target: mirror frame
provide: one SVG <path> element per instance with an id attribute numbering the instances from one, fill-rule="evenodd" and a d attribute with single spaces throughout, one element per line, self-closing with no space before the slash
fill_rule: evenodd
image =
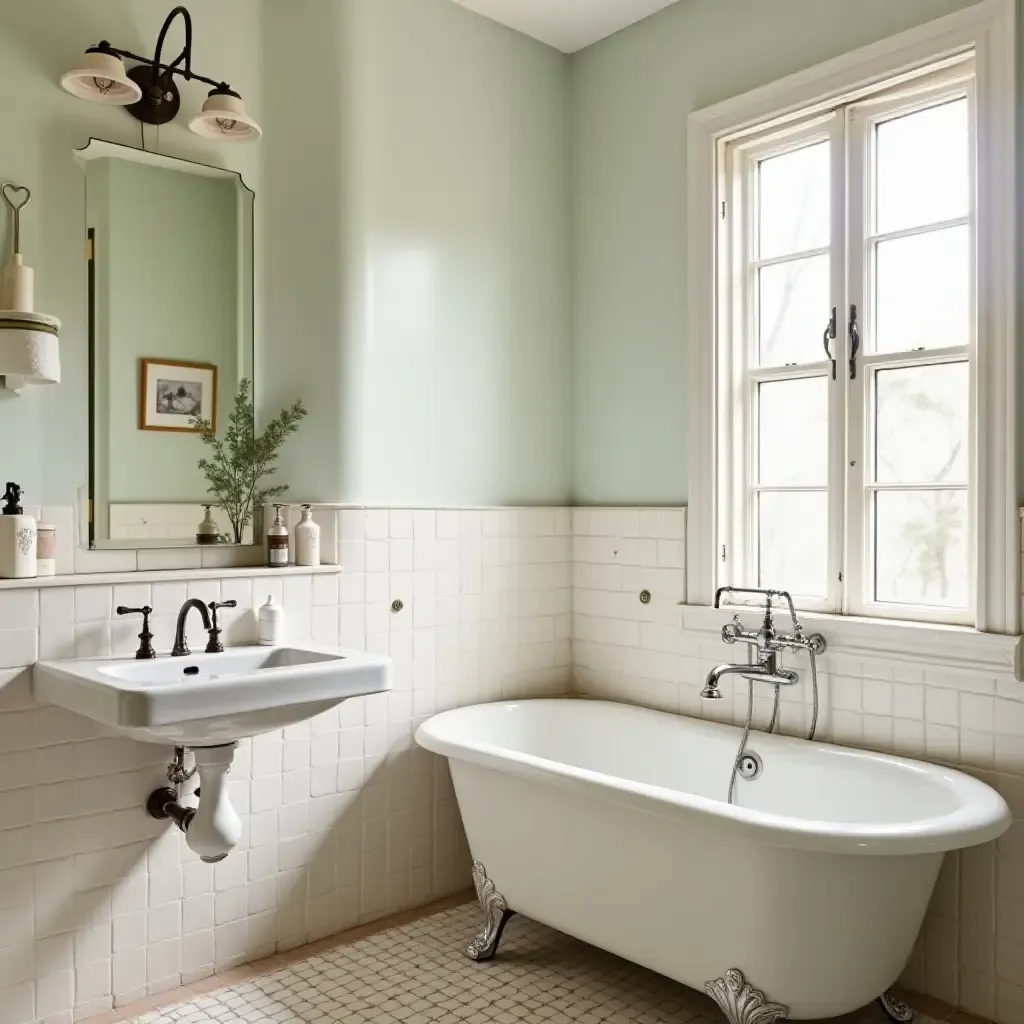
<path id="1" fill-rule="evenodd" d="M 248 230 L 251 246 L 247 286 L 250 332 L 251 368 L 250 378 L 254 396 L 256 384 L 255 317 L 255 269 L 256 253 L 255 214 L 256 192 L 248 186 L 240 172 L 184 158 L 157 153 L 91 136 L 85 146 L 73 151 L 73 158 L 85 174 L 90 163 L 98 159 L 119 158 L 150 166 L 175 170 L 186 168 L 191 173 L 214 178 L 234 180 L 250 197 Z M 88 524 L 87 539 L 84 546 L 91 550 L 203 549 L 197 542 L 171 539 L 113 541 L 109 538 L 100 539 L 99 545 L 95 534 L 96 484 L 97 472 L 95 409 L 96 379 L 96 272 L 93 251 L 95 231 L 86 220 L 86 297 L 88 384 L 88 507 L 83 518 Z M 217 544 L 216 550 L 262 547 L 261 526 L 261 510 L 253 509 L 251 544 Z M 179 504 L 202 505 L 203 501 L 188 501 Z M 162 505 L 176 504 L 171 502 L 156 502 Z"/>

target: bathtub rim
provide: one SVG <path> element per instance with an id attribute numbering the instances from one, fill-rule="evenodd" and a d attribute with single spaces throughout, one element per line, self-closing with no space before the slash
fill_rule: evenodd
<path id="1" fill-rule="evenodd" d="M 570 702 L 586 706 L 604 706 L 641 717 L 668 716 L 711 730 L 734 732 L 738 743 L 741 728 L 613 701 L 572 698 L 542 698 L 491 702 L 441 712 L 425 720 L 414 733 L 418 745 L 437 754 L 575 790 L 662 816 L 692 816 L 702 826 L 724 828 L 739 835 L 780 847 L 849 855 L 909 856 L 963 849 L 995 840 L 1009 828 L 1012 818 L 1005 800 L 992 787 L 956 769 L 892 755 L 816 742 L 812 745 L 844 757 L 880 761 L 936 775 L 962 795 L 963 806 L 948 814 L 903 824 L 858 824 L 802 819 L 727 804 L 722 801 L 664 787 L 626 779 L 513 750 L 477 739 L 467 740 L 439 734 L 439 720 L 479 715 L 482 709 L 496 710 L 525 705 L 563 705 Z M 810 741 L 789 737 L 756 733 L 757 742 L 801 747 Z"/>

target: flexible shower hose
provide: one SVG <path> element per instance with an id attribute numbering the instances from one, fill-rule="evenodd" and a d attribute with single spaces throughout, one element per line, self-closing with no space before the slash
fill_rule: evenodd
<path id="1" fill-rule="evenodd" d="M 728 804 L 734 804 L 736 782 L 741 763 L 752 726 L 753 710 L 753 694 L 754 680 L 748 677 L 748 691 L 747 710 L 744 730 L 731 772 L 728 794 Z M 816 656 L 813 649 L 809 649 L 812 683 L 812 718 L 807 740 L 812 741 L 815 736 L 819 712 L 819 692 L 816 668 Z M 776 683 L 774 690 L 773 712 L 767 731 L 770 734 L 774 732 L 779 718 L 781 686 Z M 753 663 L 752 650 L 748 654 L 748 662 Z"/>

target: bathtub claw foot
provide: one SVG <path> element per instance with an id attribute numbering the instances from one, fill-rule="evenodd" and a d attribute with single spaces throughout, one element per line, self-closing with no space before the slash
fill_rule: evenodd
<path id="1" fill-rule="evenodd" d="M 466 947 L 466 955 L 476 961 L 490 960 L 495 956 L 505 925 L 514 912 L 510 910 L 504 897 L 498 893 L 494 884 L 488 877 L 483 864 L 475 861 L 471 870 L 478 900 L 484 915 L 484 928 Z"/>
<path id="2" fill-rule="evenodd" d="M 915 1018 L 914 1011 L 890 989 L 880 996 L 878 1002 L 888 1018 L 897 1024 L 910 1024 Z"/>
<path id="3" fill-rule="evenodd" d="M 705 991 L 717 1004 L 730 1024 L 770 1024 L 788 1015 L 788 1008 L 780 1004 L 768 1002 L 763 993 L 749 984 L 740 970 L 732 968 L 725 973 L 724 977 L 705 983 Z"/>

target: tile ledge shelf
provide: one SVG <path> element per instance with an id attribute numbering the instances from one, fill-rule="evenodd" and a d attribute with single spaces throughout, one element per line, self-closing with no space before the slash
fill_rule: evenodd
<path id="1" fill-rule="evenodd" d="M 335 574 L 343 572 L 343 566 L 336 564 L 323 564 L 319 566 L 302 566 L 290 565 L 285 568 L 272 568 L 264 566 L 188 568 L 153 570 L 137 570 L 113 572 L 79 573 L 23 579 L 0 579 L 0 590 L 25 589 L 45 589 L 57 587 L 147 583 L 187 580 L 246 578 Z"/>

